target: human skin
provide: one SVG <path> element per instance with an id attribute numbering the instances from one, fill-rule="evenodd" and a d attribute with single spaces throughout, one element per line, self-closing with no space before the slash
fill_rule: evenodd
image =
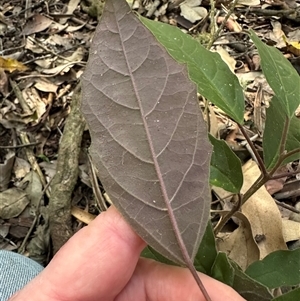
<path id="1" fill-rule="evenodd" d="M 106 212 L 100 214 L 96 219 L 73 236 L 61 249 L 43 271 L 20 291 L 8 300 L 11 301 L 135 301 L 176 301 L 180 300 L 191 301 L 206 301 L 189 271 L 184 268 L 165 265 L 149 259 L 140 258 L 140 254 L 146 244 L 130 227 L 112 205 Z M 198 273 L 212 301 L 246 301 L 230 287 L 218 281 L 203 274 Z"/>

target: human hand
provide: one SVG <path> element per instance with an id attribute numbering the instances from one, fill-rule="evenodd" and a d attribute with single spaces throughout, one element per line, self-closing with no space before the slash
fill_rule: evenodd
<path id="1" fill-rule="evenodd" d="M 175 300 L 194 301 L 206 301 L 188 269 L 166 265 L 147 259 L 138 257 L 146 244 L 129 226 L 113 206 L 105 213 L 101 213 L 94 221 L 74 235 L 56 255 L 45 269 L 19 292 L 8 301 L 136 301 L 171 301 Z M 201 273 L 200 278 L 213 301 L 242 301 L 245 300 L 230 287 Z"/>

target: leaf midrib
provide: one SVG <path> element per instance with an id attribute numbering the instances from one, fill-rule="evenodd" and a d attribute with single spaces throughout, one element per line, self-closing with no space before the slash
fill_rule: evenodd
<path id="1" fill-rule="evenodd" d="M 121 45 L 130 77 L 132 82 L 133 87 L 140 110 L 141 114 L 141 118 L 143 122 L 146 134 L 149 145 L 151 155 L 152 155 L 154 167 L 158 178 L 164 202 L 167 208 L 169 218 L 178 244 L 181 251 L 184 263 L 186 263 L 192 259 L 188 257 L 188 252 L 180 232 L 177 221 L 173 212 L 164 182 L 162 176 L 155 152 L 150 133 L 146 121 L 142 106 L 141 100 L 138 93 L 136 86 L 135 87 L 134 77 L 128 63 L 128 60 L 123 41 L 121 32 L 117 18 L 115 18 L 120 38 Z M 196 139 L 196 144 L 195 149 L 197 145 L 199 139 Z M 174 195 L 176 195 L 178 189 L 177 189 Z M 116 17 L 115 12 L 113 17 Z M 191 166 L 187 169 L 189 170 Z M 195 150 L 194 154 L 195 157 Z M 193 161 L 194 163 L 194 156 Z"/>

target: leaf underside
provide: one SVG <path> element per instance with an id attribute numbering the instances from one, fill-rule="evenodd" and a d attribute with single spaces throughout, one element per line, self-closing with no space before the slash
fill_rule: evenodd
<path id="1" fill-rule="evenodd" d="M 102 183 L 114 204 L 139 235 L 158 252 L 176 263 L 185 264 L 179 242 L 182 241 L 190 258 L 194 259 L 207 224 L 210 206 L 209 169 L 211 147 L 207 137 L 207 130 L 198 104 L 195 85 L 189 80 L 185 66 L 174 61 L 148 30 L 140 22 L 130 10 L 126 1 L 108 0 L 91 46 L 88 64 L 82 80 L 82 111 L 88 123 L 92 140 L 90 152 Z"/>

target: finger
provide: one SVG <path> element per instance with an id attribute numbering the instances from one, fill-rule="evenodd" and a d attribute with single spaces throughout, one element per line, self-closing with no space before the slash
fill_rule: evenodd
<path id="1" fill-rule="evenodd" d="M 155 262 L 144 262 L 140 266 L 142 270 L 141 273 L 145 275 L 146 271 L 150 271 L 145 279 L 146 289 L 148 300 L 154 301 L 173 300 L 185 300 L 189 301 L 200 300 L 206 300 L 201 292 L 189 270 L 178 267 L 170 267 L 166 265 Z M 198 273 L 211 299 L 215 301 L 219 300 L 226 301 L 245 301 L 242 297 L 237 294 L 232 288 L 202 273 Z M 156 292 L 153 296 L 153 287 L 156 287 L 157 294 Z M 150 269 L 149 265 L 153 265 L 155 267 Z M 164 283 L 164 285 L 159 285 L 159 283 Z"/>
<path id="2" fill-rule="evenodd" d="M 90 301 L 99 300 L 99 296 L 106 296 L 105 300 L 112 300 L 123 288 L 130 279 L 135 268 L 141 251 L 146 245 L 141 238 L 139 238 L 117 211 L 114 207 L 110 207 L 107 212 L 100 214 L 94 221 L 74 235 L 56 255 L 42 273 L 29 284 L 17 297 L 26 296 L 31 297 L 23 300 L 55 300 Z M 48 296 L 48 299 L 41 299 L 41 296 Z"/>
<path id="3" fill-rule="evenodd" d="M 152 260 L 140 259 L 135 272 L 134 275 L 124 291 L 116 299 L 116 301 L 147 300 L 152 301 L 180 300 L 191 301 L 206 301 L 189 270 L 188 269 L 162 264 Z M 246 301 L 241 296 L 230 287 L 204 274 L 198 273 L 209 295 L 213 301 Z"/>

